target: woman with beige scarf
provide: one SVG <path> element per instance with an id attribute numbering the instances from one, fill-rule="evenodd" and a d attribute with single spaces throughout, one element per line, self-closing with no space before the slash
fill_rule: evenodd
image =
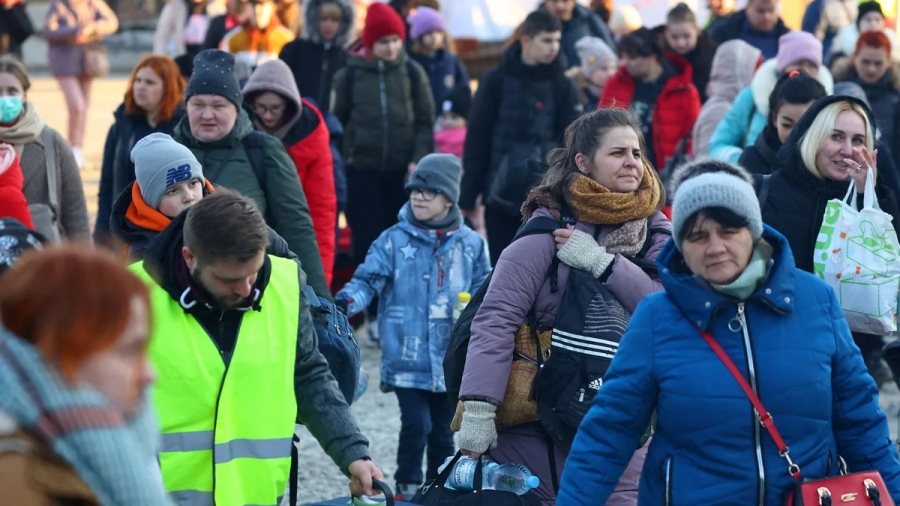
<path id="1" fill-rule="evenodd" d="M 595 278 L 604 291 L 607 305 L 616 305 L 627 320 L 643 296 L 662 289 L 657 273 L 648 268 L 671 235 L 671 224 L 659 210 L 665 201 L 663 185 L 645 156 L 640 125 L 631 111 L 620 109 L 601 109 L 578 118 L 565 132 L 565 146 L 548 155 L 550 166 L 543 180 L 531 192 L 522 208 L 524 221 L 547 217 L 574 225 L 563 225 L 553 234 L 528 235 L 517 240 L 502 252 L 483 302 L 471 326 L 471 337 L 460 394 L 461 405 L 455 423 L 460 433 L 459 443 L 464 453 L 473 456 L 484 454 L 499 463 L 513 462 L 523 464 L 542 480 L 537 492 L 545 506 L 554 504 L 558 482 L 569 446 L 548 434 L 546 417 L 538 417 L 535 403 L 529 398 L 533 379 L 518 373 L 526 362 L 521 346 L 523 324 L 532 315 L 545 357 L 555 357 L 547 353 L 550 330 L 561 323 L 557 318 L 569 279 Z M 637 450 L 608 505 L 636 505 L 638 483 L 647 445 Z M 552 269 L 556 255 L 562 264 Z M 621 323 L 601 319 L 600 323 Z"/>
<path id="2" fill-rule="evenodd" d="M 79 169 L 70 147 L 58 132 L 49 127 L 36 111 L 34 104 L 26 99 L 31 84 L 25 66 L 11 55 L 5 55 L 0 58 L 0 141 L 14 146 L 19 157 L 24 178 L 23 191 L 35 220 L 35 225 L 45 237 L 89 241 L 90 237 L 90 226 L 85 196 Z M 40 221 L 38 216 L 46 216 L 48 220 Z M 50 180 L 55 180 L 55 187 L 50 187 Z M 41 205 L 46 212 L 40 212 Z"/>

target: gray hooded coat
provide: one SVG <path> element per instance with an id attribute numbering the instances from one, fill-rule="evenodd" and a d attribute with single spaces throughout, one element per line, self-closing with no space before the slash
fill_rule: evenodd
<path id="1" fill-rule="evenodd" d="M 347 47 L 355 36 L 355 8 L 352 0 L 304 0 L 305 38 L 296 39 L 283 47 L 279 57 L 289 65 L 302 97 L 314 100 L 317 106 L 324 110 L 328 110 L 330 105 L 330 96 L 334 74 L 347 65 L 348 54 Z M 324 3 L 333 3 L 340 7 L 343 17 L 336 37 L 331 41 L 322 40 L 319 29 L 319 10 Z"/>
<path id="2" fill-rule="evenodd" d="M 728 111 L 738 93 L 745 88 L 749 87 L 760 61 L 760 50 L 741 40 L 736 39 L 723 43 L 716 52 L 713 61 L 708 87 L 708 99 L 704 104 L 694 126 L 693 135 L 693 149 L 696 156 L 709 154 L 709 142 L 718 124 Z"/>

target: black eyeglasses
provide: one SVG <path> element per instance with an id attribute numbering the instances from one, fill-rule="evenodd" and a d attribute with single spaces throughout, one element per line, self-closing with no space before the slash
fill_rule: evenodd
<path id="1" fill-rule="evenodd" d="M 417 188 L 410 191 L 410 198 L 417 198 L 427 202 L 431 201 L 435 199 L 438 193 L 437 191 L 426 189 Z"/>

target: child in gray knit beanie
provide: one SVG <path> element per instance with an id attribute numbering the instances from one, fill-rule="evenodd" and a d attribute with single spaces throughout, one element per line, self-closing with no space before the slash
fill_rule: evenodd
<path id="1" fill-rule="evenodd" d="M 201 164 L 187 147 L 180 144 L 167 134 L 153 133 L 140 140 L 131 151 L 131 159 L 135 166 L 135 173 L 138 186 L 145 205 L 157 210 L 167 217 L 172 218 L 191 205 L 202 198 L 205 182 Z"/>

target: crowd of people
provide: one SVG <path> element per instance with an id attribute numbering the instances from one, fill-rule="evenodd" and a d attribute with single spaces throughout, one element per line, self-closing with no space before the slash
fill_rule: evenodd
<path id="1" fill-rule="evenodd" d="M 117 30 L 116 16 L 102 0 L 52 0 L 44 25 L 52 70 L 70 110 L 67 138 L 47 126 L 29 95 L 31 77 L 16 53 L 27 36 L 19 2 L 2 7 L 0 73 L 0 486 L 14 504 L 300 504 L 296 476 L 299 463 L 293 443 L 295 424 L 302 422 L 349 481 L 352 495 L 373 495 L 385 462 L 375 463 L 317 336 L 312 306 L 324 301 L 367 328 L 364 353 L 380 353 L 379 391 L 397 396 L 401 419 L 396 466 L 389 472 L 399 501 L 420 497 L 453 454 L 523 465 L 541 481 L 525 500 L 541 505 L 782 504 L 801 476 L 813 479 L 865 471 L 877 472 L 881 493 L 900 503 L 900 461 L 878 402 L 879 390 L 897 377 L 884 362 L 884 336 L 851 329 L 835 291 L 824 283 L 815 253 L 829 201 L 858 193 L 860 210 L 872 202 L 896 224 L 900 217 L 900 54 L 878 1 L 813 0 L 798 32 L 780 18 L 781 0 L 751 0 L 739 11 L 731 0 L 711 0 L 705 27 L 686 3 L 672 6 L 662 27 L 641 26 L 639 12 L 608 1 L 546 0 L 522 20 L 496 67 L 471 80 L 435 0 L 373 2 L 361 11 L 353 0 L 310 0 L 299 2 L 230 0 L 223 14 L 204 0 L 169 0 L 159 19 L 153 52 L 135 65 L 106 139 L 93 229 L 80 176 L 92 79 L 105 74 L 101 39 Z M 762 413 L 741 390 L 744 381 L 769 409 Z M 351 250 L 340 241 L 342 216 L 351 232 Z M 353 276 L 338 268 L 341 255 L 352 258 Z M 784 441 L 769 438 L 773 419 Z"/>

